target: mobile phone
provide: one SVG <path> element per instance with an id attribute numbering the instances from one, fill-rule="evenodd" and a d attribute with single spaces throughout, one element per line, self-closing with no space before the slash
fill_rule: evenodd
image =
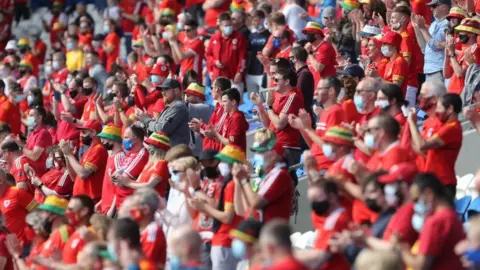
<path id="1" fill-rule="evenodd" d="M 60 101 L 61 99 L 61 95 L 59 91 L 54 91 L 54 98 L 56 101 Z"/>

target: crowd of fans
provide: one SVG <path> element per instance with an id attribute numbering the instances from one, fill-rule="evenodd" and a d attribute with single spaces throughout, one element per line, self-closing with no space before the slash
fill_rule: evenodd
<path id="1" fill-rule="evenodd" d="M 459 114 L 463 113 L 480 135 L 480 111 L 470 105 L 480 102 L 480 47 L 480 0 L 442 0 L 420 1 L 394 0 L 307 0 L 185 0 L 109 0 L 103 11 L 82 1 L 53 0 L 39 25 L 33 18 L 28 0 L 0 0 L 0 210 L 2 217 L 0 235 L 0 269 L 283 269 L 384 269 L 477 269 L 480 265 L 480 219 L 473 217 L 466 222 L 454 209 L 457 180 L 455 168 L 463 137 Z M 298 251 L 292 247 L 290 217 L 298 213 L 299 200 L 309 200 L 311 225 L 317 231 L 312 248 Z M 306 198 L 299 198 L 299 180 L 307 181 Z M 28 31 L 12 35 L 21 23 L 30 25 Z M 480 193 L 480 176 L 474 180 Z M 298 166 L 306 173 L 299 179 Z"/>

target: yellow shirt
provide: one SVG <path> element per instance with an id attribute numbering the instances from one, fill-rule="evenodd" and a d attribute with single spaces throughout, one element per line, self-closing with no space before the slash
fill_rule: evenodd
<path id="1" fill-rule="evenodd" d="M 79 49 L 77 50 L 67 52 L 66 57 L 66 64 L 68 71 L 80 70 L 83 69 L 84 65 L 84 54 L 82 50 Z"/>

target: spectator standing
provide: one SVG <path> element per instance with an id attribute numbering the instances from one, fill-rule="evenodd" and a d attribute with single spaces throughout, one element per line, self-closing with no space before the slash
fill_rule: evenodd
<path id="1" fill-rule="evenodd" d="M 304 48 L 300 47 L 293 47 L 290 52 L 289 60 L 294 64 L 294 68 L 296 72 L 297 78 L 297 83 L 296 87 L 302 92 L 304 99 L 304 108 L 310 115 L 313 120 L 313 102 L 315 85 L 314 84 L 314 77 L 308 67 L 306 63 L 308 58 L 308 53 Z"/>
<path id="2" fill-rule="evenodd" d="M 110 19 L 105 19 L 104 21 L 103 30 L 105 37 L 102 44 L 102 48 L 106 55 L 106 63 L 105 68 L 108 73 L 112 72 L 112 66 L 116 61 L 119 56 L 120 48 L 120 38 L 116 32 L 116 25 L 114 21 Z M 131 48 L 127 46 L 127 52 Z M 128 40 L 128 34 L 125 40 Z M 123 2 L 128 2 L 127 0 Z"/>
<path id="3" fill-rule="evenodd" d="M 248 41 L 251 33 L 247 26 L 246 25 L 246 16 L 245 12 L 240 10 L 237 10 L 233 12 L 231 16 L 232 18 L 232 22 L 234 30 L 237 31 L 241 32 Z"/>
<path id="4" fill-rule="evenodd" d="M 66 49 L 67 49 L 66 60 L 66 65 L 68 70 L 71 71 L 77 70 L 81 70 L 84 68 L 85 64 L 84 54 L 82 49 L 79 46 L 78 42 L 79 40 L 77 35 L 72 35 L 67 38 Z"/>
<path id="5" fill-rule="evenodd" d="M 96 51 L 92 51 L 86 54 L 85 63 L 88 68 L 88 72 L 90 77 L 94 78 L 97 83 L 97 89 L 96 93 L 100 94 L 104 97 L 106 97 L 106 92 L 104 88 L 104 84 L 108 77 L 108 74 L 107 74 L 103 65 L 100 61 L 99 59 L 99 55 Z"/>
<path id="6" fill-rule="evenodd" d="M 10 174 L 14 177 L 15 181 L 15 186 L 24 190 L 30 193 L 30 194 L 34 194 L 35 190 L 31 180 L 36 174 L 35 172 L 29 163 L 29 161 L 22 153 L 15 141 L 7 139 L 2 143 L 1 148 L 7 168 L 9 168 Z"/>
<path id="7" fill-rule="evenodd" d="M 285 16 L 288 27 L 294 32 L 297 39 L 305 39 L 305 35 L 302 31 L 306 25 L 306 20 L 301 19 L 301 15 L 307 11 L 301 6 L 302 1 L 296 0 L 286 0 L 286 4 L 283 8 L 282 12 Z"/>
<path id="8" fill-rule="evenodd" d="M 218 1 L 212 0 L 208 0 L 203 3 L 202 7 L 205 14 L 204 21 L 205 19 L 205 24 L 207 28 L 208 32 L 213 33 L 217 29 L 218 25 L 217 26 L 218 21 L 217 20 L 224 12 L 228 11 L 229 8 L 232 1 L 230 0 L 222 0 Z"/>
<path id="9" fill-rule="evenodd" d="M 408 82 L 409 70 L 408 71 L 409 64 L 401 54 L 401 49 L 402 39 L 401 35 L 395 32 L 390 31 L 385 34 L 381 39 L 382 45 L 381 49 L 383 55 L 389 59 L 388 63 L 386 65 L 383 79 L 388 82 L 396 84 L 402 88 L 403 94 L 406 97 L 406 91 Z M 411 101 L 407 99 L 407 101 Z"/>
<path id="10" fill-rule="evenodd" d="M 184 92 L 187 105 L 189 112 L 190 123 L 193 119 L 197 119 L 203 122 L 208 122 L 211 116 L 212 112 L 211 107 L 204 103 L 206 98 L 205 95 L 205 88 L 197 83 L 191 83 Z M 195 156 L 199 157 L 202 151 L 203 140 L 200 133 L 195 133 L 194 130 L 190 130 L 190 146 Z"/>
<path id="11" fill-rule="evenodd" d="M 246 89 L 249 92 L 258 92 L 262 86 L 265 77 L 264 72 L 264 68 L 262 64 L 258 59 L 257 56 L 262 50 L 265 46 L 269 38 L 270 34 L 269 30 L 265 28 L 265 13 L 260 10 L 255 10 L 252 14 L 252 20 L 251 22 L 252 26 L 255 30 L 249 35 L 247 52 Z"/>

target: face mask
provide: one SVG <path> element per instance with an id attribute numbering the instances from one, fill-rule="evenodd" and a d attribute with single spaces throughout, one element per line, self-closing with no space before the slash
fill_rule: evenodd
<path id="1" fill-rule="evenodd" d="M 52 72 L 52 66 L 46 66 L 45 69 L 45 73 L 47 74 L 51 74 Z"/>
<path id="2" fill-rule="evenodd" d="M 433 106 L 434 104 L 431 102 L 430 102 L 433 97 L 430 97 L 426 98 L 422 96 L 419 96 L 418 99 L 418 107 L 424 111 L 426 111 L 430 110 Z"/>
<path id="3" fill-rule="evenodd" d="M 47 219 L 42 222 L 42 228 L 46 234 L 50 235 L 52 231 L 52 227 L 53 221 L 51 221 Z"/>
<path id="4" fill-rule="evenodd" d="M 390 105 L 388 100 L 377 100 L 377 102 L 376 100 L 374 104 L 375 106 L 376 107 L 385 108 L 389 106 Z"/>
<path id="5" fill-rule="evenodd" d="M 92 142 L 93 139 L 89 136 L 82 136 L 81 139 L 83 144 L 87 146 L 90 146 Z"/>
<path id="6" fill-rule="evenodd" d="M 238 260 L 242 260 L 246 259 L 247 253 L 247 247 L 246 243 L 238 239 L 233 239 L 231 246 L 232 255 Z"/>
<path id="7" fill-rule="evenodd" d="M 371 134 L 366 134 L 364 138 L 364 142 L 367 147 L 374 149 L 376 146 L 376 144 L 374 136 Z"/>
<path id="8" fill-rule="evenodd" d="M 108 151 L 113 149 L 113 144 L 109 143 L 103 143 L 103 147 L 104 146 L 107 151 L 108 149 Z"/>
<path id="9" fill-rule="evenodd" d="M 229 164 L 222 162 L 218 165 L 218 168 L 220 172 L 220 174 L 224 177 L 228 177 L 226 176 L 230 175 L 230 169 Z"/>
<path id="10" fill-rule="evenodd" d="M 76 227 L 80 222 L 80 220 L 77 214 L 73 212 L 67 211 L 69 212 L 65 212 L 65 217 L 66 217 L 68 222 L 71 226 Z"/>
<path id="11" fill-rule="evenodd" d="M 391 26 L 393 30 L 398 31 L 401 27 L 401 23 L 399 22 L 392 24 L 392 26 Z"/>
<path id="12" fill-rule="evenodd" d="M 110 255 L 110 256 L 114 262 L 118 261 L 118 256 L 115 249 L 114 244 L 111 242 L 110 241 L 107 245 L 107 250 Z"/>
<path id="13" fill-rule="evenodd" d="M 392 53 L 389 48 L 388 46 L 382 45 L 381 50 L 382 54 L 386 57 L 390 57 L 392 54 Z"/>
<path id="14" fill-rule="evenodd" d="M 332 160 L 334 156 L 333 149 L 332 145 L 324 143 L 323 145 L 322 143 L 322 151 L 325 157 L 326 157 L 331 160 Z"/>
<path id="15" fill-rule="evenodd" d="M 162 38 L 166 40 L 168 39 L 168 33 L 166 32 L 162 32 Z"/>
<path id="16" fill-rule="evenodd" d="M 116 96 L 116 94 L 114 93 L 108 93 L 106 97 L 106 100 L 110 101 L 114 101 L 113 100 Z"/>
<path id="17" fill-rule="evenodd" d="M 179 173 L 175 173 L 173 169 L 169 167 L 170 178 L 172 181 L 173 182 L 177 184 L 180 182 L 180 175 Z"/>
<path id="18" fill-rule="evenodd" d="M 182 263 L 180 257 L 176 255 L 174 255 L 170 257 L 168 261 L 169 265 L 172 270 L 177 270 L 181 269 L 182 265 Z"/>
<path id="19" fill-rule="evenodd" d="M 28 97 L 27 95 L 27 100 L 28 106 L 31 106 L 33 104 L 34 98 L 34 97 L 29 95 Z"/>
<path id="20" fill-rule="evenodd" d="M 31 117 L 28 117 L 27 122 L 27 126 L 30 128 L 34 128 L 36 124 L 35 118 L 33 116 L 29 116 Z"/>
<path id="21" fill-rule="evenodd" d="M 368 208 L 374 212 L 378 213 L 382 210 L 380 206 L 376 203 L 376 200 L 372 199 L 366 199 L 365 202 Z"/>
<path id="22" fill-rule="evenodd" d="M 226 26 L 224 27 L 223 28 L 223 34 L 226 36 L 230 36 L 233 32 L 233 26 Z"/>
<path id="23" fill-rule="evenodd" d="M 160 76 L 156 75 L 151 75 L 150 78 L 152 82 L 152 83 L 157 84 L 161 83 L 160 82 Z"/>
<path id="24" fill-rule="evenodd" d="M 276 49 L 280 47 L 281 45 L 281 41 L 278 39 L 274 39 L 273 42 L 273 47 Z"/>
<path id="25" fill-rule="evenodd" d="M 204 176 L 210 179 L 216 179 L 220 174 L 219 169 L 218 171 L 217 167 L 204 167 L 202 170 Z"/>
<path id="26" fill-rule="evenodd" d="M 469 42 L 470 38 L 468 35 L 461 34 L 458 36 L 461 43 L 463 44 L 467 44 Z"/>
<path id="27" fill-rule="evenodd" d="M 264 169 L 268 166 L 267 165 L 265 162 L 264 156 L 260 154 L 255 154 L 254 157 L 254 162 L 256 167 Z"/>
<path id="28" fill-rule="evenodd" d="M 256 30 L 260 32 L 261 31 L 265 28 L 263 24 L 259 24 L 256 29 Z"/>
<path id="29" fill-rule="evenodd" d="M 480 265 L 480 250 L 467 250 L 464 254 L 464 255 L 468 261 L 472 263 L 475 267 L 476 266 Z"/>
<path id="30" fill-rule="evenodd" d="M 53 163 L 53 159 L 52 157 L 48 157 L 46 161 L 46 168 L 49 169 L 53 167 L 54 161 Z"/>
<path id="31" fill-rule="evenodd" d="M 27 51 L 27 49 L 23 48 L 18 51 L 22 54 L 25 54 Z"/>
<path id="32" fill-rule="evenodd" d="M 52 66 L 54 70 L 58 70 L 60 67 L 60 65 L 58 61 L 53 61 L 52 64 Z"/>
<path id="33" fill-rule="evenodd" d="M 320 216 L 324 216 L 327 212 L 330 206 L 328 200 L 323 200 L 325 201 L 312 201 L 311 203 L 311 207 L 314 212 L 318 215 Z"/>
<path id="34" fill-rule="evenodd" d="M 73 78 L 67 78 L 66 80 L 66 84 L 67 86 L 71 83 L 72 79 Z"/>
<path id="35" fill-rule="evenodd" d="M 313 42 L 315 41 L 315 35 L 311 33 L 310 33 L 306 35 L 306 39 L 307 41 L 312 43 Z"/>
<path id="36" fill-rule="evenodd" d="M 93 88 L 83 88 L 83 93 L 88 96 L 89 95 L 93 92 Z"/>
<path id="37" fill-rule="evenodd" d="M 110 32 L 110 28 L 109 25 L 104 25 L 103 28 L 104 33 L 109 33 Z"/>
<path id="38" fill-rule="evenodd" d="M 135 101 L 134 96 L 130 95 L 131 96 L 128 96 L 127 102 L 127 106 L 129 107 L 133 107 L 135 105 Z"/>
<path id="39" fill-rule="evenodd" d="M 77 96 L 78 92 L 77 90 L 69 90 L 69 94 L 72 99 L 73 99 Z"/>
<path id="40" fill-rule="evenodd" d="M 364 101 L 362 96 L 355 95 L 354 98 L 354 103 L 358 112 L 361 113 L 363 112 L 365 106 Z"/>
<path id="41" fill-rule="evenodd" d="M 420 232 L 423 226 L 424 222 L 424 218 L 423 216 L 416 213 L 414 213 L 414 215 L 412 217 L 411 224 L 414 229 L 418 232 Z"/>
<path id="42" fill-rule="evenodd" d="M 181 23 L 177 23 L 176 26 L 177 30 L 182 30 L 183 28 L 183 24 Z"/>
<path id="43" fill-rule="evenodd" d="M 25 95 L 17 95 L 14 100 L 15 100 L 16 103 L 19 103 L 24 100 L 22 99 L 25 99 Z"/>
<path id="44" fill-rule="evenodd" d="M 133 144 L 132 140 L 123 140 L 122 142 L 123 146 L 126 151 L 130 151 L 133 147 Z"/>
<path id="45" fill-rule="evenodd" d="M 74 46 L 73 47 L 73 43 L 69 42 L 66 44 L 67 51 L 68 50 L 72 50 Z"/>
<path id="46" fill-rule="evenodd" d="M 396 202 L 397 204 L 398 199 L 396 195 L 397 190 L 397 186 L 394 184 L 386 184 L 384 188 L 385 198 L 388 205 L 394 205 Z"/>

